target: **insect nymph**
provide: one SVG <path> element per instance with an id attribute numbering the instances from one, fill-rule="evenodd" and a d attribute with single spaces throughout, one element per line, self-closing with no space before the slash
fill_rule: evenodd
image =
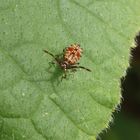
<path id="1" fill-rule="evenodd" d="M 60 67 L 64 72 L 64 74 L 62 78 L 66 78 L 66 72 L 71 69 L 72 71 L 76 71 L 76 69 L 80 68 L 88 71 L 91 72 L 91 70 L 85 67 L 79 65 L 78 60 L 80 60 L 81 56 L 83 51 L 79 44 L 71 44 L 70 46 L 64 49 L 62 54 L 60 55 L 55 55 L 46 50 L 44 50 L 44 52 L 50 55 L 54 58 L 55 61 Z"/>

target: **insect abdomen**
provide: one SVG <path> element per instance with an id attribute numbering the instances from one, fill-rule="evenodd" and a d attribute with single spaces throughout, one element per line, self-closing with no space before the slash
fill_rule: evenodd
<path id="1" fill-rule="evenodd" d="M 77 44 L 73 44 L 71 45 L 67 48 L 66 49 L 64 54 L 64 58 L 65 60 L 66 61 L 70 64 L 74 64 L 79 60 L 81 56 L 82 50 L 80 47 L 81 46 Z"/>

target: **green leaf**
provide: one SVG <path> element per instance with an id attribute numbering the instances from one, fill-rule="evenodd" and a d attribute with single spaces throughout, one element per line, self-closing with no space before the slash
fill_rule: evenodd
<path id="1" fill-rule="evenodd" d="M 66 0 L 9 0 L 0 0 L 0 139 L 3 140 L 85 140 L 94 140 L 101 131 L 109 126 L 108 124 L 112 119 L 111 115 L 120 101 L 120 78 L 128 65 L 129 51 L 135 35 L 138 29 L 140 22 L 139 8 L 140 6 L 139 0 L 119 0 L 115 1 L 99 0 Z M 62 72 L 57 68 L 53 67 L 49 72 L 48 67 L 53 58 L 45 53 L 41 50 L 46 49 L 55 54 L 61 53 L 63 49 L 70 44 L 75 42 L 80 43 L 84 51 L 83 56 L 80 61 L 80 65 L 92 69 L 91 73 L 83 70 L 79 70 L 61 82 Z"/>

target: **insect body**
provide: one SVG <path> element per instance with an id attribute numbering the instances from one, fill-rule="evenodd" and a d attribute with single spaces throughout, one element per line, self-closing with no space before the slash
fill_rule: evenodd
<path id="1" fill-rule="evenodd" d="M 79 66 L 78 59 L 79 61 L 83 51 L 79 44 L 73 44 L 63 50 L 63 54 L 61 55 L 54 55 L 46 50 L 44 50 L 44 52 L 49 54 L 50 55 L 54 58 L 56 62 L 64 72 L 64 76 L 61 78 L 66 78 L 66 74 L 67 70 L 72 69 L 74 71 L 76 71 L 77 67 L 78 68 L 84 69 L 90 72 L 91 70 L 82 66 Z"/>
<path id="2" fill-rule="evenodd" d="M 79 44 L 74 44 L 68 47 L 64 50 L 64 60 L 68 62 L 69 64 L 73 65 L 77 63 L 77 62 L 80 58 L 82 53 L 82 49 L 81 49 Z"/>

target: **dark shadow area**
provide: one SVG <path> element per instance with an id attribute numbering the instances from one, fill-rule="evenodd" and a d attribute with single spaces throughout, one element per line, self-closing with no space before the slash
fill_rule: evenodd
<path id="1" fill-rule="evenodd" d="M 140 34 L 139 32 L 135 38 L 135 43 L 136 47 L 132 49 L 131 50 L 130 66 L 127 70 L 127 72 L 126 76 L 121 79 L 121 85 L 122 93 L 123 101 L 122 99 L 121 109 L 119 112 L 115 112 L 113 116 L 114 116 L 114 121 L 110 128 L 106 131 L 105 131 L 99 136 L 98 140 L 140 140 Z"/>

